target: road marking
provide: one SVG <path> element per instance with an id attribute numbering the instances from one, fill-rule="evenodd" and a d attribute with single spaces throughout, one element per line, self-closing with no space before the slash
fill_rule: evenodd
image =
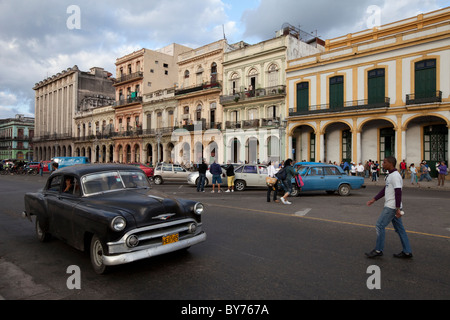
<path id="1" fill-rule="evenodd" d="M 229 206 L 224 205 L 203 203 L 208 206 L 213 206 L 231 209 L 236 210 L 242 210 L 254 212 L 257 212 L 273 214 L 287 216 L 291 216 L 289 217 L 295 216 L 303 219 L 319 221 L 332 223 L 349 225 L 370 228 L 375 228 L 375 225 L 368 225 L 350 222 L 340 221 L 322 218 L 302 216 L 297 215 L 288 213 L 284 213 L 272 211 L 263 210 L 246 208 Z M 450 236 L 446 236 L 414 231 L 407 231 L 407 233 L 428 236 L 437 238 L 450 239 Z M 393 228 L 386 228 L 386 230 L 395 231 Z"/>
<path id="2" fill-rule="evenodd" d="M 299 211 L 294 214 L 296 216 L 304 217 L 305 216 L 313 209 L 310 208 L 308 208 L 302 211 Z"/>

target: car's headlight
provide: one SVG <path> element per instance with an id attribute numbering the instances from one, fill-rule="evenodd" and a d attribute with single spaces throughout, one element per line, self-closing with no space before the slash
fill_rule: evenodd
<path id="1" fill-rule="evenodd" d="M 197 215 L 201 215 L 203 213 L 204 209 L 204 207 L 202 203 L 196 203 L 194 206 L 194 211 Z"/>
<path id="2" fill-rule="evenodd" d="M 126 225 L 126 220 L 121 216 L 117 216 L 112 220 L 111 225 L 112 230 L 117 231 L 121 231 L 125 229 Z"/>

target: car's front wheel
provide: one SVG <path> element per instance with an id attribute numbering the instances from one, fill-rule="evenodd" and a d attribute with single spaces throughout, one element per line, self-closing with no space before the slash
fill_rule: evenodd
<path id="1" fill-rule="evenodd" d="M 351 189 L 350 185 L 346 184 L 343 184 L 339 186 L 338 191 L 339 195 L 344 196 L 348 196 L 350 193 Z"/>
<path id="2" fill-rule="evenodd" d="M 94 235 L 91 240 L 90 251 L 90 255 L 91 263 L 93 267 L 95 272 L 98 274 L 102 274 L 106 273 L 108 269 L 107 267 L 103 262 L 103 256 L 107 253 L 106 249 L 106 245 L 95 235 Z"/>
<path id="3" fill-rule="evenodd" d="M 154 176 L 153 180 L 156 185 L 159 185 L 163 183 L 163 180 L 161 176 Z"/>

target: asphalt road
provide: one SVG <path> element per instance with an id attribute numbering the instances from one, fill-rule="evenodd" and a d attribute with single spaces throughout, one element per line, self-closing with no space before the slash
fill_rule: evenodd
<path id="1" fill-rule="evenodd" d="M 0 299 L 19 300 L 111 300 L 236 300 L 240 301 L 362 299 L 367 300 L 450 299 L 450 249 L 450 224 L 448 191 L 404 188 L 405 224 L 414 254 L 412 261 L 393 258 L 392 254 L 401 251 L 400 241 L 392 228 L 387 231 L 385 254 L 382 258 L 368 259 L 363 254 L 374 248 L 376 235 L 374 225 L 382 208 L 382 200 L 368 208 L 365 203 L 379 191 L 380 186 L 370 186 L 365 189 L 354 190 L 349 197 L 319 193 L 308 193 L 292 200 L 292 206 L 266 202 L 265 190 L 252 190 L 230 193 L 197 193 L 195 188 L 184 184 L 166 184 L 153 187 L 170 195 L 202 201 L 207 207 L 203 219 L 208 241 L 183 252 L 178 252 L 116 267 L 107 275 L 99 276 L 92 271 L 88 255 L 71 248 L 57 239 L 44 244 L 35 239 L 34 225 L 20 217 L 19 213 L 23 210 L 23 196 L 25 192 L 37 190 L 43 186 L 46 177 L 0 176 Z M 69 289 L 67 283 L 71 275 L 66 269 L 70 266 L 78 266 L 81 274 L 81 289 Z M 367 284 L 373 274 L 372 265 L 378 269 L 380 289 L 369 289 Z"/>

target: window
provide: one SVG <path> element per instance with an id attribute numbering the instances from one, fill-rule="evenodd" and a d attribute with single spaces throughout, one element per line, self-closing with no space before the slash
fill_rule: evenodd
<path id="1" fill-rule="evenodd" d="M 61 183 L 61 176 L 55 176 L 50 182 L 48 187 L 48 191 L 50 191 L 59 192 Z"/>
<path id="2" fill-rule="evenodd" d="M 437 89 L 436 88 L 436 59 L 430 59 L 428 60 L 420 61 L 415 64 L 415 99 L 418 99 L 435 97 Z"/>
<path id="3" fill-rule="evenodd" d="M 342 175 L 342 173 L 337 169 L 339 168 L 333 167 L 327 167 L 323 168 L 325 169 L 325 175 Z"/>
<path id="4" fill-rule="evenodd" d="M 253 165 L 248 165 L 244 167 L 243 172 L 244 173 L 256 174 L 257 172 L 257 167 Z"/>
<path id="5" fill-rule="evenodd" d="M 170 66 L 166 63 L 164 63 L 163 66 L 164 68 L 168 68 Z"/>
<path id="6" fill-rule="evenodd" d="M 342 76 L 338 76 L 330 78 L 329 89 L 329 103 L 330 109 L 335 109 L 340 108 L 344 106 L 344 77 Z"/>
<path id="7" fill-rule="evenodd" d="M 313 132 L 311 133 L 310 134 L 310 160 L 311 162 L 315 162 L 315 153 L 316 141 L 316 137 L 314 132 Z"/>
<path id="8" fill-rule="evenodd" d="M 385 69 L 377 69 L 369 71 L 368 76 L 368 104 L 384 103 L 385 97 Z"/>
<path id="9" fill-rule="evenodd" d="M 380 130 L 380 159 L 383 159 L 389 156 L 395 156 L 395 132 L 393 128 L 386 128 Z"/>
<path id="10" fill-rule="evenodd" d="M 308 111 L 309 109 L 309 83 L 307 82 L 302 82 L 297 84 L 297 112 L 304 111 Z"/>
<path id="11" fill-rule="evenodd" d="M 186 79 L 189 78 L 190 74 L 188 70 L 186 70 L 184 74 L 184 78 Z"/>

